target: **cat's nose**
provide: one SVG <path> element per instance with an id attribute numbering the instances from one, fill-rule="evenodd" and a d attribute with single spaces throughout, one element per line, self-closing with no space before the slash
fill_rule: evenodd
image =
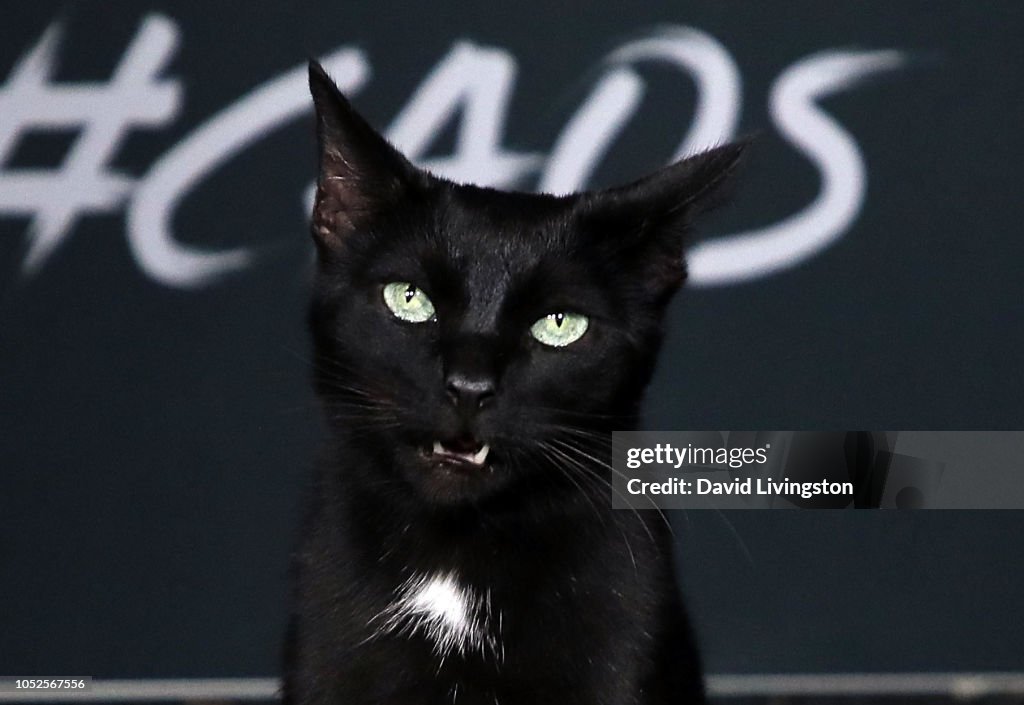
<path id="1" fill-rule="evenodd" d="M 466 411 L 475 411 L 487 405 L 495 396 L 495 385 L 493 379 L 485 376 L 470 376 L 458 373 L 452 373 L 446 379 L 446 392 L 450 400 L 458 407 Z"/>

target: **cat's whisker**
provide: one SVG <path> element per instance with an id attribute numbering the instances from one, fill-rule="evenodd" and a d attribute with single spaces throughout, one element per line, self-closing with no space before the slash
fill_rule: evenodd
<path id="1" fill-rule="evenodd" d="M 330 374 L 334 372 L 340 372 L 346 374 L 350 374 L 356 371 L 354 368 L 344 363 L 340 359 L 319 357 L 316 360 L 287 346 L 280 347 L 292 357 L 303 363 L 309 368 L 317 372 L 324 374 Z"/>
<path id="2" fill-rule="evenodd" d="M 537 405 L 524 405 L 523 411 L 532 414 L 549 414 L 557 418 L 569 420 L 596 421 L 620 421 L 623 428 L 628 428 L 635 424 L 635 419 L 634 415 L 615 414 L 577 410 Z"/>
<path id="3" fill-rule="evenodd" d="M 381 392 L 357 384 L 353 381 L 361 377 L 354 367 L 334 358 L 312 360 L 286 346 L 281 346 L 284 350 L 297 359 L 303 362 L 322 375 L 321 379 L 332 391 L 349 393 L 372 402 L 383 404 L 390 404 Z"/>
<path id="4" fill-rule="evenodd" d="M 589 465 L 578 458 L 573 457 L 566 452 L 549 445 L 549 447 L 567 462 L 578 468 L 589 476 L 602 482 L 615 494 L 622 500 L 635 516 L 647 535 L 652 545 L 657 545 L 655 538 L 647 525 L 647 523 L 636 508 L 632 506 L 629 502 L 614 485 L 614 484 L 600 474 L 599 468 L 595 468 Z M 559 441 L 553 437 L 551 441 L 560 445 L 564 448 L 572 449 Z"/>
<path id="5" fill-rule="evenodd" d="M 605 517 L 589 492 L 571 475 L 571 471 L 574 469 L 571 465 L 568 467 L 563 466 L 559 463 L 552 462 L 552 464 L 567 471 L 564 475 L 577 489 L 589 505 L 603 525 L 605 522 Z M 560 454 L 556 449 L 551 447 L 542 440 L 539 444 L 542 449 L 545 449 Z"/>
<path id="6" fill-rule="evenodd" d="M 584 482 L 590 477 L 594 477 L 588 473 L 583 472 L 575 463 L 570 463 L 567 467 L 557 463 L 555 465 L 566 470 L 566 476 L 579 490 L 584 496 L 597 516 L 600 518 L 602 525 L 606 525 L 604 514 L 594 502 L 593 499 L 584 487 L 574 480 L 569 473 L 573 471 L 579 472 L 583 477 Z M 635 577 L 639 580 L 639 570 L 637 560 L 631 544 L 628 537 L 622 527 L 616 521 L 616 527 L 620 534 L 629 555 L 634 572 Z M 545 441 L 540 441 L 540 447 L 551 450 L 564 457 L 557 449 L 551 448 Z"/>
<path id="7" fill-rule="evenodd" d="M 325 407 L 329 410 L 337 409 L 354 410 L 361 410 L 371 412 L 379 412 L 388 413 L 392 412 L 394 407 L 389 404 L 382 404 L 378 402 L 336 398 L 326 402 Z"/>
<path id="8" fill-rule="evenodd" d="M 374 402 L 385 403 L 386 397 L 378 392 L 365 387 L 355 385 L 347 379 L 343 379 L 338 377 L 330 376 L 323 380 L 328 386 L 333 391 L 349 393 L 359 398 Z"/>
<path id="9" fill-rule="evenodd" d="M 564 448 L 581 456 L 594 465 L 607 470 L 624 480 L 628 480 L 627 476 L 615 468 L 611 463 L 604 461 L 579 447 L 562 439 L 553 437 L 552 441 L 558 443 Z M 664 512 L 653 499 L 644 495 L 650 505 L 658 514 L 674 540 L 675 534 L 672 526 Z M 606 478 L 602 478 L 616 495 L 633 510 L 637 511 L 625 496 L 615 487 L 614 483 Z"/>
<path id="10" fill-rule="evenodd" d="M 307 365 L 312 366 L 313 364 L 311 360 L 305 355 L 287 345 L 280 345 L 281 349 L 292 357 Z"/>
<path id="11" fill-rule="evenodd" d="M 754 559 L 742 537 L 727 516 L 718 507 L 712 507 L 724 523 L 743 554 L 745 559 L 751 566 L 755 565 Z M 561 426 L 559 430 L 585 437 L 590 437 L 610 449 L 612 440 L 606 437 L 599 437 L 591 432 L 581 429 L 575 429 Z M 674 538 L 677 538 L 674 528 L 664 511 L 652 499 L 647 498 L 648 502 L 658 511 L 662 519 Z M 611 465 L 606 463 L 601 463 L 624 480 L 626 476 Z M 686 510 L 681 510 L 686 523 L 690 524 L 690 519 Z M 590 457 L 596 462 L 601 462 L 600 459 Z"/>
<path id="12" fill-rule="evenodd" d="M 616 521 L 616 527 L 619 531 L 621 537 L 629 555 L 636 579 L 639 580 L 639 571 L 638 566 L 633 548 L 628 536 L 620 524 Z M 615 488 L 604 478 L 595 472 L 589 471 L 576 463 L 572 460 L 567 458 L 570 463 L 570 467 L 576 466 L 582 474 L 591 478 L 595 478 L 616 492 Z M 648 538 L 652 545 L 656 545 L 654 538 L 644 519 L 635 508 L 630 507 L 630 509 L 640 525 L 644 530 Z"/>

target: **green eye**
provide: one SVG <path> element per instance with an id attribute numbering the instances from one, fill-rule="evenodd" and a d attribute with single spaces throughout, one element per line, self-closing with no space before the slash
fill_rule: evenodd
<path id="1" fill-rule="evenodd" d="M 590 322 L 586 316 L 572 313 L 554 313 L 539 319 L 530 329 L 530 333 L 535 339 L 544 344 L 555 347 L 564 347 L 574 342 L 583 336 Z"/>
<path id="2" fill-rule="evenodd" d="M 385 286 L 383 292 L 384 302 L 392 313 L 398 318 L 407 322 L 418 323 L 426 322 L 434 317 L 435 311 L 433 304 L 424 292 L 411 283 L 405 282 L 392 282 Z"/>

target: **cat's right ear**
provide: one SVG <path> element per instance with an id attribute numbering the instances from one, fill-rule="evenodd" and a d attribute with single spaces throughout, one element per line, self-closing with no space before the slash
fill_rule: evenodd
<path id="1" fill-rule="evenodd" d="M 416 169 L 357 113 L 319 63 L 309 61 L 309 83 L 316 113 L 320 168 L 312 217 L 312 231 L 320 251 L 335 249 L 346 237 L 364 227 L 377 215 L 398 201 L 419 175 Z"/>

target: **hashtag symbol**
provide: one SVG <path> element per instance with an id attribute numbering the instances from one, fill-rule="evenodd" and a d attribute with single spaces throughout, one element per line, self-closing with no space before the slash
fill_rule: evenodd
<path id="1" fill-rule="evenodd" d="M 44 263 L 83 214 L 110 212 L 122 206 L 136 180 L 110 168 L 109 163 L 132 128 L 161 126 L 176 117 L 180 102 L 180 88 L 177 81 L 156 78 L 174 51 L 178 38 L 176 26 L 166 17 L 152 15 L 146 18 L 107 83 L 52 83 L 57 49 L 60 39 L 60 25 L 51 25 L 36 45 L 15 66 L 4 85 L 0 86 L 0 215 L 31 216 L 28 232 L 29 247 L 21 270 L 32 275 Z M 6 169 L 6 164 L 23 133 L 37 130 L 77 128 L 77 135 L 58 169 Z"/>

